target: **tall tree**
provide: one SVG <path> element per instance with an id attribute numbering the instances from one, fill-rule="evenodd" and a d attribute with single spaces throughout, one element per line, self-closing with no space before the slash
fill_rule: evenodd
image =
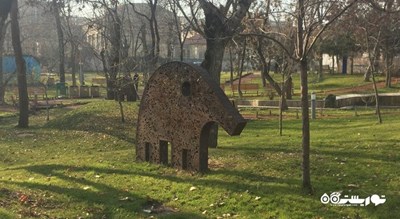
<path id="1" fill-rule="evenodd" d="M 104 74 L 105 74 L 107 90 L 107 99 L 117 99 L 118 82 L 118 78 L 121 67 L 121 64 L 123 60 L 122 53 L 124 49 L 123 32 L 123 25 L 119 7 L 119 1 L 109 1 L 105 0 L 95 1 L 87 1 L 92 5 L 94 17 L 91 21 L 89 27 L 93 31 L 98 32 L 104 40 L 99 56 L 102 62 Z M 93 51 L 97 52 L 95 48 Z"/>
<path id="2" fill-rule="evenodd" d="M 229 0 L 223 5 L 218 6 L 214 5 L 213 1 L 203 0 L 193 1 L 195 0 L 189 0 L 187 3 L 190 10 L 190 17 L 186 12 L 180 2 L 176 0 L 176 3 L 187 20 L 195 31 L 201 34 L 206 40 L 206 47 L 205 56 L 201 66 L 208 71 L 212 78 L 219 84 L 220 82 L 220 77 L 225 49 L 227 45 L 231 40 L 233 36 L 239 33 L 242 27 L 241 23 L 251 5 L 254 0 Z M 217 147 L 218 126 L 214 125 L 210 130 L 209 147 Z M 199 21 L 198 6 L 202 9 L 204 17 L 204 22 Z"/>
<path id="3" fill-rule="evenodd" d="M 17 73 L 17 77 L 19 97 L 19 114 L 18 127 L 23 128 L 28 128 L 29 124 L 29 102 L 27 88 L 26 69 L 21 46 L 20 33 L 18 17 L 18 0 L 13 0 L 12 3 L 10 15 L 11 19 L 11 24 L 12 42 L 16 61 Z"/>
<path id="4" fill-rule="evenodd" d="M 157 17 L 158 0 L 146 0 L 146 4 L 149 9 L 147 14 L 144 9 L 144 11 L 139 11 L 135 3 L 128 2 L 132 7 L 133 11 L 138 15 L 146 20 L 147 22 L 144 27 L 148 27 L 150 32 L 151 41 L 150 44 L 150 48 L 145 55 L 146 66 L 147 74 L 148 75 L 154 71 L 158 64 L 160 53 L 160 36 Z M 148 42 L 143 42 L 144 45 Z M 143 33 L 146 34 L 145 30 Z"/>
<path id="5" fill-rule="evenodd" d="M 179 60 L 183 62 L 184 54 L 184 48 L 185 42 L 191 29 L 190 26 L 189 22 L 182 22 L 181 18 L 179 15 L 179 9 L 176 3 L 174 2 L 178 0 L 168 0 L 168 6 L 171 11 L 173 14 L 173 21 L 174 29 L 178 38 L 180 49 Z"/>
<path id="6" fill-rule="evenodd" d="M 2 60 L 6 31 L 8 24 L 7 20 L 9 12 L 10 12 L 12 0 L 0 0 L 0 6 L 1 4 L 0 13 L 0 104 L 4 104 L 5 88 L 6 84 L 4 81 L 4 75 L 2 67 Z"/>
<path id="7" fill-rule="evenodd" d="M 51 5 L 52 3 L 52 11 L 54 15 L 55 20 L 58 39 L 58 46 L 59 66 L 60 83 L 65 83 L 65 50 L 64 37 L 64 33 L 62 25 L 61 14 L 61 7 L 63 6 L 64 2 L 60 0 L 52 0 Z M 61 91 L 65 91 L 63 88 Z M 62 93 L 63 96 L 66 93 Z"/>
<path id="8" fill-rule="evenodd" d="M 296 40 L 292 43 L 295 49 L 293 54 L 292 51 L 282 40 L 282 35 L 287 36 L 284 38 L 290 38 L 287 33 L 281 32 L 271 31 L 260 34 L 258 33 L 252 34 L 258 36 L 262 36 L 278 44 L 288 56 L 292 58 L 298 65 L 300 71 L 301 89 L 302 128 L 302 186 L 307 192 L 312 193 L 313 191 L 311 182 L 310 165 L 310 134 L 308 84 L 308 60 L 313 47 L 323 32 L 348 9 L 359 0 L 353 0 L 345 4 L 343 2 L 331 1 L 324 2 L 313 0 L 298 0 L 289 2 L 290 7 L 287 7 L 287 2 L 282 5 L 278 5 L 276 12 L 286 20 L 294 23 L 295 36 Z M 320 19 L 317 15 L 317 11 L 320 9 L 319 4 L 325 4 L 326 6 L 322 12 L 325 23 L 324 21 L 321 25 Z"/>
<path id="9" fill-rule="evenodd" d="M 294 51 L 293 45 L 294 37 L 292 25 L 280 20 L 279 18 L 275 17 L 275 14 L 271 13 L 271 0 L 268 0 L 259 4 L 253 4 L 254 8 L 244 22 L 246 27 L 246 29 L 242 35 L 248 35 L 249 32 L 251 37 L 252 39 L 252 45 L 261 67 L 261 71 L 263 86 L 267 86 L 267 80 L 270 85 L 277 93 L 280 97 L 282 92 L 281 87 L 269 73 L 272 65 L 279 65 L 286 61 L 287 56 L 283 53 L 281 48 L 269 40 L 264 38 L 261 36 L 251 36 L 254 33 L 260 33 L 271 31 L 287 32 L 287 36 L 280 38 L 280 41 L 285 44 L 286 47 L 290 48 L 293 53 Z M 285 110 L 287 109 L 286 98 L 284 98 L 283 105 Z M 286 93 L 288 99 L 291 99 L 291 91 Z M 291 79 L 291 75 L 288 75 L 287 80 L 289 84 Z M 289 88 L 292 86 L 286 86 Z"/>
<path id="10" fill-rule="evenodd" d="M 302 164 L 303 172 L 303 188 L 311 193 L 312 191 L 310 168 L 310 138 L 309 115 L 308 83 L 308 77 L 307 60 L 312 48 L 321 34 L 338 18 L 350 7 L 358 1 L 354 0 L 347 5 L 342 6 L 342 8 L 338 13 L 334 14 L 328 18 L 329 19 L 321 28 L 316 28 L 315 25 L 319 25 L 318 20 L 313 20 L 312 16 L 315 12 L 312 2 L 307 0 L 297 0 L 297 8 L 296 19 L 297 23 L 296 27 L 297 31 L 297 41 L 295 45 L 296 49 L 295 60 L 299 63 L 301 83 L 301 92 L 302 114 L 302 142 L 303 160 Z M 331 7 L 337 7 L 334 1 Z"/>

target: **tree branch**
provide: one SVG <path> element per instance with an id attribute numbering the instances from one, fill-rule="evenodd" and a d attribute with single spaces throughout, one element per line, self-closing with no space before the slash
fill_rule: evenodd
<path id="1" fill-rule="evenodd" d="M 309 47 L 305 49 L 308 49 L 305 51 L 304 52 L 306 56 L 309 54 L 312 48 L 317 41 L 320 36 L 329 26 L 330 25 L 336 20 L 345 12 L 357 2 L 359 0 L 354 0 L 346 6 L 337 14 L 322 27 L 322 28 L 316 35 L 312 41 Z"/>
<path id="2" fill-rule="evenodd" d="M 279 46 L 281 47 L 284 52 L 285 53 L 292 59 L 296 60 L 292 53 L 288 50 L 284 44 L 275 38 L 264 34 L 252 33 L 247 33 L 245 34 L 243 33 L 238 35 L 242 36 L 249 37 L 247 36 L 255 37 L 253 36 L 265 38 L 270 40 L 274 42 Z"/>
<path id="3" fill-rule="evenodd" d="M 129 2 L 129 3 L 131 6 L 134 12 L 140 16 L 143 17 L 150 22 L 151 20 L 151 18 L 150 18 L 146 15 L 145 14 L 140 12 L 136 10 L 135 3 L 133 3 Z"/>

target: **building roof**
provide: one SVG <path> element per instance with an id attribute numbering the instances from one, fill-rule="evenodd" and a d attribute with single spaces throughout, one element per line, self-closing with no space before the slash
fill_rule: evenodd
<path id="1" fill-rule="evenodd" d="M 197 33 L 192 36 L 186 39 L 185 44 L 188 45 L 206 45 L 206 41 L 204 37 L 201 35 Z"/>

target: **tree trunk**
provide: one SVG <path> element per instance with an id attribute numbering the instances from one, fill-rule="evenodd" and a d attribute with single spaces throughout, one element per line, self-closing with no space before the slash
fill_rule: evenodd
<path id="1" fill-rule="evenodd" d="M 111 100 L 116 98 L 117 84 L 117 77 L 120 70 L 120 65 L 121 61 L 120 56 L 120 52 L 122 48 L 121 23 L 122 25 L 118 12 L 114 11 L 111 18 L 110 23 L 113 26 L 109 33 L 110 39 L 110 48 L 108 56 L 108 60 L 107 64 L 108 64 L 107 74 L 108 74 L 106 78 L 107 82 L 107 99 Z"/>
<path id="2" fill-rule="evenodd" d="M 207 39 L 206 42 L 207 42 L 207 46 L 205 54 L 205 58 L 201 65 L 201 66 L 207 70 L 213 79 L 217 84 L 220 84 L 220 75 L 222 67 L 222 61 L 223 59 L 226 42 L 225 41 L 227 40 L 215 39 Z M 211 126 L 210 131 L 209 139 L 208 143 L 210 148 L 216 148 L 218 144 L 218 126 L 216 123 Z"/>
<path id="3" fill-rule="evenodd" d="M 372 78 L 374 91 L 375 96 L 376 108 L 376 112 L 378 119 L 378 123 L 380 124 L 382 123 L 382 119 L 380 111 L 380 107 L 379 98 L 378 90 L 376 84 L 376 82 L 374 74 L 372 74 Z"/>
<path id="4" fill-rule="evenodd" d="M 60 13 L 60 9 L 57 0 L 53 0 L 52 3 L 54 16 L 55 18 L 57 32 L 58 40 L 58 44 L 59 52 L 58 50 L 59 62 L 59 69 L 60 81 L 61 83 L 65 83 L 65 51 L 64 40 L 64 36 L 62 28 Z M 61 89 L 61 95 L 65 95 L 65 89 Z"/>
<path id="5" fill-rule="evenodd" d="M 180 42 L 180 61 L 183 62 L 184 58 L 184 42 Z"/>
<path id="6" fill-rule="evenodd" d="M 4 105 L 5 103 L 4 99 L 5 95 L 5 87 L 3 75 L 2 62 L 2 48 L 1 48 L 2 46 L 0 45 L 0 105 Z"/>
<path id="7" fill-rule="evenodd" d="M 290 75 L 289 74 L 288 79 L 286 79 L 284 87 L 285 87 L 285 91 L 282 91 L 285 93 L 286 99 L 291 100 L 292 98 L 292 91 L 293 87 L 292 76 Z"/>
<path id="8" fill-rule="evenodd" d="M 390 88 L 391 86 L 391 74 L 392 76 L 391 68 L 392 70 L 391 66 L 393 61 L 392 62 L 393 58 L 389 55 L 386 55 L 385 58 L 385 63 L 386 73 L 385 84 L 387 88 Z"/>
<path id="9" fill-rule="evenodd" d="M 232 13 L 229 19 L 225 19 L 226 15 L 221 9 L 217 7 L 211 2 L 204 0 L 199 0 L 199 6 L 203 9 L 205 21 L 204 32 L 206 40 L 206 49 L 204 61 L 202 62 L 201 66 L 208 71 L 211 76 L 216 83 L 219 84 L 223 58 L 226 45 L 237 31 L 236 31 L 241 25 L 241 21 L 245 16 L 253 0 L 247 0 L 239 1 L 238 4 L 237 10 Z M 209 140 L 209 147 L 216 147 L 217 145 L 218 126 L 216 124 L 211 128 Z"/>
<path id="10" fill-rule="evenodd" d="M 115 86 L 114 82 L 115 80 L 110 78 L 109 68 L 108 70 L 105 54 L 105 50 L 103 49 L 100 53 L 100 55 L 103 67 L 103 71 L 106 78 L 106 99 L 110 100 L 114 99 L 115 95 Z"/>
<path id="11" fill-rule="evenodd" d="M 238 91 L 238 94 L 240 99 L 244 98 L 243 97 L 243 94 L 241 90 L 241 86 L 242 76 L 243 71 L 242 68 L 239 70 L 239 74 L 238 89 L 237 87 Z"/>
<path id="12" fill-rule="evenodd" d="M 259 37 L 259 44 L 257 47 L 257 53 L 261 61 L 262 65 L 262 71 L 261 73 L 265 79 L 264 80 L 266 79 L 271 86 L 272 86 L 279 96 L 281 95 L 281 89 L 279 85 L 269 74 L 270 67 L 271 61 L 269 60 L 268 64 L 262 51 L 261 37 L 260 39 Z M 263 84 L 264 86 L 264 83 Z M 266 87 L 266 84 L 265 85 Z"/>
<path id="13" fill-rule="evenodd" d="M 343 56 L 342 61 L 342 74 L 347 74 L 347 70 L 348 60 L 347 62 L 348 58 L 347 56 Z"/>
<path id="14" fill-rule="evenodd" d="M 19 97 L 19 116 L 18 127 L 23 128 L 28 128 L 29 124 L 29 102 L 27 88 L 26 69 L 21 46 L 20 36 L 20 32 L 18 18 L 18 1 L 16 0 L 12 2 L 11 13 L 11 24 L 12 42 L 16 61 L 17 73 L 17 77 Z"/>
<path id="15" fill-rule="evenodd" d="M 296 43 L 298 61 L 300 65 L 301 92 L 302 123 L 302 167 L 303 171 L 302 178 L 303 189 L 307 190 L 308 193 L 312 193 L 312 188 L 310 174 L 310 136 L 309 117 L 308 94 L 307 54 L 307 50 L 305 50 L 304 45 L 304 23 L 302 23 L 306 20 L 305 5 L 304 0 L 298 0 L 298 5 L 297 5 L 299 12 L 298 11 L 297 30 L 297 45 Z"/>
<path id="16" fill-rule="evenodd" d="M 267 86 L 266 76 L 264 76 L 269 74 L 266 72 L 264 72 L 264 65 L 262 65 L 261 74 L 260 74 L 261 76 L 262 86 L 265 87 Z M 268 69 L 267 71 L 269 71 Z"/>
<path id="17" fill-rule="evenodd" d="M 335 57 L 336 56 L 332 55 L 332 67 L 331 74 L 334 74 L 335 72 Z"/>
<path id="18" fill-rule="evenodd" d="M 285 91 L 285 74 L 282 74 L 282 85 L 281 83 L 282 88 L 282 92 L 280 96 L 279 114 L 279 132 L 280 136 L 282 136 L 283 128 L 283 115 L 284 107 Z"/>
<path id="19" fill-rule="evenodd" d="M 240 63 L 239 76 L 238 90 L 239 98 L 242 98 L 243 96 L 243 94 L 241 90 L 242 73 L 243 73 L 245 59 L 246 53 L 246 48 L 247 44 L 245 39 L 244 38 L 244 43 L 242 52 L 241 57 Z"/>
<path id="20" fill-rule="evenodd" d="M 5 90 L 6 84 L 4 81 L 4 73 L 2 67 L 3 67 L 2 62 L 4 48 L 4 44 L 7 26 L 8 26 L 6 22 L 8 15 L 8 11 L 6 16 L 5 14 L 1 16 L 0 17 L 0 105 L 4 104 L 5 102 Z"/>
<path id="21" fill-rule="evenodd" d="M 310 175 L 310 131 L 309 122 L 308 89 L 308 84 L 307 65 L 307 61 L 304 59 L 300 61 L 300 66 L 301 88 L 301 94 L 302 116 L 302 150 L 303 156 L 302 154 L 303 159 L 302 163 L 303 173 L 303 188 L 307 189 L 311 192 L 312 189 Z"/>
<path id="22" fill-rule="evenodd" d="M 350 74 L 353 75 L 354 71 L 354 57 L 352 56 L 348 57 L 350 58 Z"/>
<path id="23" fill-rule="evenodd" d="M 371 74 L 373 74 L 371 67 L 371 65 L 369 65 L 364 75 L 364 80 L 365 82 L 369 82 L 371 77 Z"/>
<path id="24" fill-rule="evenodd" d="M 206 42 L 207 42 L 207 46 L 205 54 L 205 57 L 201 65 L 203 68 L 207 70 L 215 82 L 220 83 L 220 76 L 222 67 L 222 63 L 226 44 L 226 40 L 222 39 L 207 39 Z"/>
<path id="25" fill-rule="evenodd" d="M 323 54 L 321 53 L 317 54 L 319 55 L 318 62 L 319 66 L 318 71 L 318 81 L 321 81 L 323 77 Z"/>
<path id="26" fill-rule="evenodd" d="M 336 63 L 337 71 L 339 74 L 340 70 L 340 60 L 338 54 L 336 57 Z"/>
<path id="27" fill-rule="evenodd" d="M 118 101 L 120 109 L 121 121 L 123 123 L 125 123 L 125 117 L 123 107 L 122 101 L 124 101 L 120 98 L 121 96 L 118 92 Z"/>
<path id="28" fill-rule="evenodd" d="M 76 55 L 77 49 L 75 44 L 73 43 L 71 43 L 71 55 L 70 60 L 72 67 L 71 65 L 72 82 L 72 86 L 76 86 L 76 72 L 77 68 L 76 65 L 77 67 L 76 63 L 77 65 L 76 59 Z"/>
<path id="29" fill-rule="evenodd" d="M 229 56 L 230 66 L 230 84 L 231 88 L 233 86 L 234 72 L 234 63 L 233 65 L 234 61 L 233 58 L 232 47 L 229 47 L 229 52 L 230 58 Z"/>

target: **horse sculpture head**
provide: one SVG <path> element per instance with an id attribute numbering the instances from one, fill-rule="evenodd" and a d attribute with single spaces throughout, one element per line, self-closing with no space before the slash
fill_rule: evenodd
<path id="1" fill-rule="evenodd" d="M 137 144 L 136 151 L 138 160 L 167 164 L 169 159 L 168 152 L 170 146 L 171 162 L 172 166 L 179 168 L 200 171 L 205 171 L 208 167 L 208 141 L 211 125 L 217 123 L 230 135 L 239 135 L 245 126 L 246 122 L 229 100 L 219 86 L 205 70 L 199 67 L 179 62 L 172 62 L 164 65 L 157 69 L 149 80 L 142 97 L 139 113 L 137 133 Z"/>

